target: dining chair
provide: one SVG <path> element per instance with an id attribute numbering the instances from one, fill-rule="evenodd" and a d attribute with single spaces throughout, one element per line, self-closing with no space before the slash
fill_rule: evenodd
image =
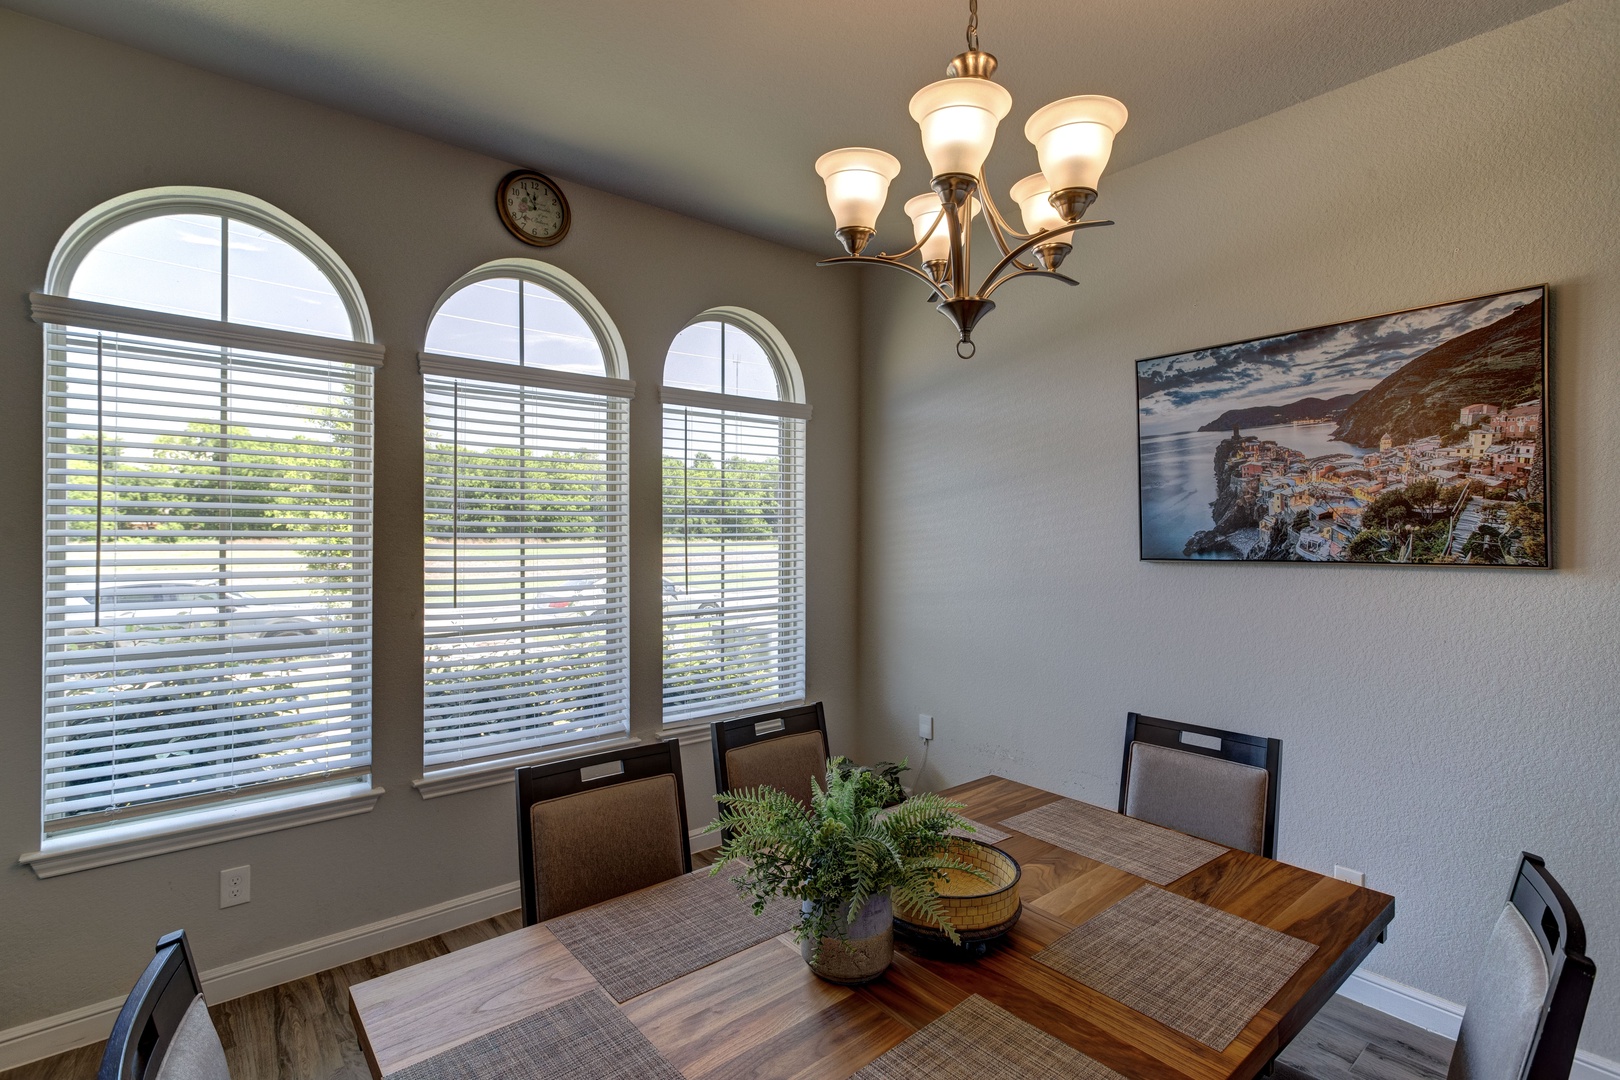
<path id="1" fill-rule="evenodd" d="M 1568 1080 L 1595 975 L 1595 964 L 1587 956 L 1583 922 L 1571 901 L 1537 855 L 1523 853 L 1506 903 L 1488 941 L 1474 979 L 1446 1080 Z"/>
<path id="2" fill-rule="evenodd" d="M 520 872 L 525 926 L 549 919 L 691 872 L 691 857 L 678 740 L 516 769 Z"/>
<path id="3" fill-rule="evenodd" d="M 812 781 L 821 781 L 826 774 L 829 754 L 823 705 L 820 701 L 807 705 L 715 722 L 711 730 L 717 794 L 767 785 L 786 792 L 807 807 L 811 801 Z"/>
<path id="4" fill-rule="evenodd" d="M 1230 847 L 1275 859 L 1281 741 L 1130 713 L 1127 719 L 1118 812 Z"/>
<path id="5" fill-rule="evenodd" d="M 176 931 L 161 938 L 156 945 L 156 955 L 144 970 L 116 1018 L 97 1075 L 97 1080 L 230 1080 L 222 1043 L 210 1017 L 202 993 L 190 947 L 184 931 Z"/>

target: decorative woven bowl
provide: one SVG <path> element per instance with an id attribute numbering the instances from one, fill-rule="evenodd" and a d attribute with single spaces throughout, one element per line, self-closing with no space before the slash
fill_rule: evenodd
<path id="1" fill-rule="evenodd" d="M 989 881 L 959 870 L 947 871 L 947 880 L 939 883 L 938 890 L 948 918 L 965 945 L 982 945 L 1005 935 L 1019 919 L 1022 910 L 1019 889 L 1021 868 L 1015 859 L 1001 850 L 979 841 L 964 838 L 954 840 L 949 853 L 989 876 Z M 914 940 L 949 944 L 949 940 L 936 922 L 920 912 L 906 907 L 897 900 L 894 906 L 895 931 Z"/>

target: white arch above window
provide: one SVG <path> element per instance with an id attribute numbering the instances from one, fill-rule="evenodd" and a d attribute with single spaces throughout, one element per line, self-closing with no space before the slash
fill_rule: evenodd
<path id="1" fill-rule="evenodd" d="M 442 294 L 430 317 L 425 344 L 425 354 L 617 380 L 629 379 L 625 346 L 611 318 L 591 292 L 570 274 L 536 259 L 516 258 L 487 262 L 457 280 Z"/>
<path id="2" fill-rule="evenodd" d="M 707 309 L 696 317 L 674 339 L 667 354 L 663 374 L 662 400 L 679 404 L 808 418 L 811 407 L 806 403 L 802 373 L 790 346 L 780 332 L 764 317 L 741 307 L 724 306 Z"/>
<path id="3" fill-rule="evenodd" d="M 373 327 L 359 284 L 343 260 L 310 228 L 264 200 L 224 189 L 174 186 L 140 190 L 106 201 L 81 216 L 57 244 L 47 272 L 45 294 L 80 302 L 292 334 L 374 343 Z"/>

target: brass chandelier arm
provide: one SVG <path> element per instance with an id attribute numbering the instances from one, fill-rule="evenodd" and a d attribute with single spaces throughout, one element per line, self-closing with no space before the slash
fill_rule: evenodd
<path id="1" fill-rule="evenodd" d="M 818 261 L 816 265 L 820 267 L 841 264 L 860 263 L 894 267 L 910 273 L 926 283 L 931 292 L 938 292 L 941 284 L 936 282 L 924 272 L 902 261 L 898 257 L 882 256 L 847 255 Z"/>
<path id="2" fill-rule="evenodd" d="M 977 294 L 982 297 L 990 294 L 1000 283 L 997 279 L 1009 265 L 1015 264 L 1018 256 L 1044 243 L 1051 242 L 1060 236 L 1087 228 L 1109 226 L 1115 223 L 1110 220 L 1079 221 L 1073 225 L 1066 224 L 1062 227 L 1035 234 L 1024 240 L 993 267 L 983 280 Z M 1004 280 L 1010 280 L 1012 276 L 1020 276 L 1015 273 Z M 1019 272 L 1032 272 L 1027 269 Z"/>
<path id="3" fill-rule="evenodd" d="M 981 201 L 986 209 L 988 219 L 992 224 L 992 232 L 1003 255 L 1009 254 L 1009 248 L 1003 236 L 1009 236 L 1021 241 L 1032 236 L 1012 227 L 1001 213 L 996 205 L 983 170 L 978 179 Z"/>
<path id="4" fill-rule="evenodd" d="M 1079 281 L 1057 271 L 1051 271 L 1037 267 L 1016 271 L 1006 275 L 991 285 L 980 295 L 979 299 L 988 299 L 996 289 L 1009 282 L 1027 275 L 1033 275 L 1053 278 L 1072 286 L 1079 286 Z"/>
<path id="5" fill-rule="evenodd" d="M 897 254 L 891 255 L 885 252 L 881 252 L 875 257 L 886 259 L 903 259 L 920 250 L 924 243 L 928 241 L 939 227 L 944 217 L 944 213 L 935 216 L 933 222 L 923 236 L 909 248 Z"/>

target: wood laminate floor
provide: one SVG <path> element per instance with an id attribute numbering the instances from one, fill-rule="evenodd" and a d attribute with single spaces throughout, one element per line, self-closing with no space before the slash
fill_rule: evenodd
<path id="1" fill-rule="evenodd" d="M 224 1045 L 233 1080 L 371 1080 L 352 1027 L 348 1011 L 348 986 L 514 930 L 521 925 L 521 912 L 516 911 L 209 1008 Z M 1335 997 L 1280 1058 L 1275 1073 L 1276 1080 L 1443 1080 L 1451 1042 L 1339 997 Z M 1 1073 L 0 1080 L 92 1080 L 104 1045 L 99 1043 Z M 694 863 L 707 864 L 701 854 L 694 855 Z"/>

